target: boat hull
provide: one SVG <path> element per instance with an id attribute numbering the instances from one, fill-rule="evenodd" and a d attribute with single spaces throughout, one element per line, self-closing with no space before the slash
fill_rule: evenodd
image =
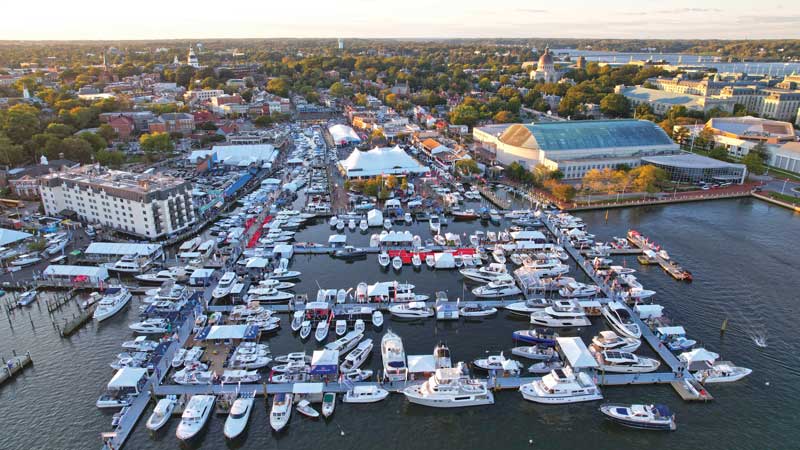
<path id="1" fill-rule="evenodd" d="M 492 393 L 488 392 L 483 395 L 474 395 L 466 396 L 461 400 L 445 399 L 425 397 L 419 395 L 415 392 L 405 391 L 404 393 L 407 399 L 410 403 L 417 404 L 422 406 L 438 408 L 451 408 L 470 407 L 488 405 L 494 404 L 494 397 Z"/>

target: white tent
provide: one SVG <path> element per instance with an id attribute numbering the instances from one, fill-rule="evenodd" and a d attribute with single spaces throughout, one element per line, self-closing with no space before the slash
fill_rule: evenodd
<path id="1" fill-rule="evenodd" d="M 249 325 L 216 325 L 211 327 L 205 339 L 206 340 L 217 340 L 240 339 L 244 339 Z"/>
<path id="2" fill-rule="evenodd" d="M 138 391 L 139 384 L 143 377 L 145 377 L 147 373 L 147 369 L 143 368 L 123 367 L 117 371 L 109 382 L 107 386 L 109 390 L 117 390 L 121 389 L 132 388 Z"/>
<path id="3" fill-rule="evenodd" d="M 271 144 L 244 144 L 240 145 L 221 145 L 213 146 L 211 150 L 196 150 L 191 153 L 188 159 L 193 164 L 211 154 L 216 154 L 216 159 L 219 163 L 230 166 L 245 167 L 254 163 L 261 163 L 273 161 L 277 153 L 276 149 Z"/>
<path id="4" fill-rule="evenodd" d="M 8 229 L 4 229 L 0 228 L 0 246 L 4 246 L 10 244 L 23 240 L 31 236 L 31 234 L 14 230 Z"/>
<path id="5" fill-rule="evenodd" d="M 293 254 L 293 245 L 285 244 L 276 244 L 273 249 L 273 254 L 281 258 L 292 258 Z"/>
<path id="6" fill-rule="evenodd" d="M 109 276 L 107 269 L 101 266 L 97 267 L 93 266 L 54 265 L 49 265 L 43 272 L 43 276 L 47 278 L 73 278 L 79 276 L 86 276 L 90 282 L 94 282 L 105 281 Z"/>
<path id="7" fill-rule="evenodd" d="M 392 231 L 381 237 L 380 240 L 381 243 L 409 243 L 413 241 L 413 236 L 410 231 L 404 230 L 406 231 Z"/>
<path id="8" fill-rule="evenodd" d="M 355 148 L 347 159 L 339 161 L 341 167 L 348 177 L 372 177 L 380 175 L 402 175 L 411 173 L 420 174 L 429 172 L 429 169 L 421 164 L 398 146 L 391 148 L 378 148 L 368 151 L 361 151 Z"/>
<path id="9" fill-rule="evenodd" d="M 658 335 L 666 337 L 667 336 L 686 336 L 686 331 L 683 326 L 668 326 L 666 327 L 658 327 L 656 330 Z"/>
<path id="10" fill-rule="evenodd" d="M 634 308 L 636 312 L 642 320 L 653 319 L 662 317 L 663 313 L 663 306 L 655 304 L 646 305 L 642 304 L 638 304 Z"/>
<path id="11" fill-rule="evenodd" d="M 435 253 L 434 255 L 435 263 L 434 267 L 437 269 L 450 269 L 455 268 L 455 261 L 452 253 Z"/>
<path id="12" fill-rule="evenodd" d="M 347 237 L 343 234 L 335 234 L 329 236 L 328 243 L 331 246 L 343 246 L 346 242 Z"/>
<path id="13" fill-rule="evenodd" d="M 571 367 L 575 369 L 596 368 L 599 366 L 597 362 L 591 354 L 586 346 L 580 337 L 556 337 L 558 347 Z"/>
<path id="14" fill-rule="evenodd" d="M 381 211 L 377 209 L 373 209 L 367 212 L 367 218 L 368 226 L 383 226 L 384 218 L 383 220 L 383 215 Z"/>
<path id="15" fill-rule="evenodd" d="M 269 260 L 265 258 L 257 257 L 253 257 L 248 260 L 246 266 L 247 269 L 264 269 L 269 265 Z"/>
<path id="16" fill-rule="evenodd" d="M 407 361 L 408 371 L 411 373 L 417 373 L 422 374 L 435 372 L 436 368 L 436 358 L 432 355 L 407 355 Z"/>
<path id="17" fill-rule="evenodd" d="M 342 124 L 337 124 L 327 128 L 332 137 L 335 144 L 338 145 L 343 145 L 351 143 L 357 143 L 361 142 L 361 140 L 356 132 L 350 127 L 346 125 Z"/>

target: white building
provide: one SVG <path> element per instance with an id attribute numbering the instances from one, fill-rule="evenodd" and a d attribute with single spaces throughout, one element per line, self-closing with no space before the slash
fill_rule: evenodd
<path id="1" fill-rule="evenodd" d="M 384 175 L 394 175 L 423 174 L 429 172 L 429 168 L 421 164 L 398 146 L 391 148 L 377 148 L 367 151 L 361 151 L 355 148 L 347 159 L 339 161 L 339 166 L 343 174 L 350 178 L 366 178 Z"/>
<path id="2" fill-rule="evenodd" d="M 239 144 L 237 145 L 221 145 L 213 146 L 211 150 L 195 150 L 189 155 L 189 160 L 192 164 L 196 164 L 199 160 L 204 159 L 209 155 L 213 155 L 214 161 L 217 163 L 229 166 L 242 167 L 247 167 L 253 164 L 260 166 L 266 164 L 270 164 L 278 157 L 278 151 L 272 144 Z"/>
<path id="3" fill-rule="evenodd" d="M 772 152 L 771 165 L 781 169 L 797 173 L 800 173 L 800 142 L 787 142 Z"/>
<path id="4" fill-rule="evenodd" d="M 141 174 L 110 170 L 96 165 L 88 165 L 72 170 L 45 175 L 40 180 L 41 196 L 46 215 L 60 215 L 64 210 L 74 212 L 82 221 L 103 226 L 132 235 L 153 239 L 179 232 L 191 226 L 196 220 L 191 194 L 192 187 L 190 182 L 181 179 L 159 175 Z"/>
<path id="5" fill-rule="evenodd" d="M 198 59 L 193 49 L 193 48 L 190 47 L 188 52 L 187 61 L 187 65 L 188 65 L 194 68 L 200 68 L 199 60 Z"/>
<path id="6" fill-rule="evenodd" d="M 210 101 L 212 98 L 221 96 L 225 94 L 224 90 L 214 89 L 209 89 L 207 90 L 190 90 L 185 93 L 185 97 L 187 101 Z"/>
<path id="7" fill-rule="evenodd" d="M 552 83 L 559 81 L 561 79 L 562 73 L 555 69 L 554 61 L 550 52 L 549 48 L 546 48 L 544 52 L 539 59 L 536 70 L 530 72 L 530 79 Z"/>

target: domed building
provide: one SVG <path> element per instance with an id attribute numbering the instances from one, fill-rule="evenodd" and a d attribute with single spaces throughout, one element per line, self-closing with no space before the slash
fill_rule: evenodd
<path id="1" fill-rule="evenodd" d="M 534 80 L 554 83 L 560 80 L 562 73 L 556 70 L 552 56 L 548 46 L 539 58 L 537 66 L 535 70 L 530 72 L 530 79 Z"/>

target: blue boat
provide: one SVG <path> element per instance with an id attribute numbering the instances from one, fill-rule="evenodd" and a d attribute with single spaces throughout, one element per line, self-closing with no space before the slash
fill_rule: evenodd
<path id="1" fill-rule="evenodd" d="M 512 337 L 515 340 L 523 342 L 542 345 L 551 347 L 555 346 L 558 335 L 557 333 L 553 333 L 548 330 L 541 331 L 537 329 L 531 330 L 520 330 L 513 332 Z"/>
<path id="2" fill-rule="evenodd" d="M 634 404 L 630 405 L 616 404 L 604 404 L 598 409 L 609 419 L 624 426 L 640 429 L 649 430 L 674 431 L 676 428 L 675 416 L 666 405 L 650 405 Z"/>

